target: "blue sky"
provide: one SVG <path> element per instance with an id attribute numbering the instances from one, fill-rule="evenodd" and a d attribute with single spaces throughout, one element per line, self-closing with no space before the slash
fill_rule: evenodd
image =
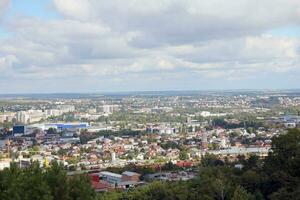
<path id="1" fill-rule="evenodd" d="M 0 93 L 65 92 L 100 92 L 146 90 L 193 90 L 244 89 L 280 89 L 297 88 L 300 66 L 299 48 L 300 42 L 300 1 L 292 0 L 263 0 L 258 3 L 251 0 L 236 1 L 232 0 L 225 1 L 219 0 L 204 1 L 182 0 L 125 1 L 117 0 L 2 0 L 0 4 Z"/>
<path id="2" fill-rule="evenodd" d="M 7 12 L 6 17 L 12 17 L 20 15 L 28 16 L 33 17 L 37 17 L 45 20 L 54 19 L 58 17 L 58 13 L 56 12 L 51 0 L 12 0 L 8 10 L 8 14 Z"/>
<path id="3" fill-rule="evenodd" d="M 59 19 L 59 13 L 54 9 L 53 4 L 51 0 L 12 0 L 9 4 L 7 9 L 4 15 L 2 21 L 3 19 L 4 23 L 12 19 L 12 18 L 21 17 L 32 17 L 41 19 L 46 20 Z M 0 25 L 0 38 L 4 37 L 6 38 L 10 36 L 10 32 L 2 25 L 1 27 Z"/>
<path id="4" fill-rule="evenodd" d="M 271 29 L 269 32 L 269 34 L 274 35 L 272 36 L 285 37 L 300 37 L 300 26 L 294 25 L 290 26 L 285 26 L 277 28 Z"/>

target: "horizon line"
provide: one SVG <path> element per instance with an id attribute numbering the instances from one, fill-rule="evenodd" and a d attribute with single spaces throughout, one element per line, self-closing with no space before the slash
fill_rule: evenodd
<path id="1" fill-rule="evenodd" d="M 144 92 L 149 93 L 160 92 L 158 93 L 171 92 L 240 92 L 238 91 L 245 92 L 254 92 L 259 91 L 257 92 L 270 91 L 295 91 L 299 90 L 300 92 L 300 88 L 282 88 L 274 89 L 269 88 L 261 89 L 239 89 L 235 88 L 237 89 L 191 89 L 185 90 L 181 89 L 161 90 L 132 90 L 108 91 L 104 91 L 94 92 L 96 91 L 82 92 L 79 91 L 77 92 L 32 92 L 18 93 L 20 92 L 14 93 L 0 93 L 1 96 L 6 95 L 45 95 L 66 94 L 96 94 L 100 95 L 109 94 L 115 94 L 119 93 L 123 94 L 130 93 L 142 93 Z"/>

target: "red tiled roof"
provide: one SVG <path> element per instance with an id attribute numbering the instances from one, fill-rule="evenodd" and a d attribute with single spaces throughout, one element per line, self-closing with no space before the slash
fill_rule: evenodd
<path id="1" fill-rule="evenodd" d="M 189 161 L 179 161 L 175 164 L 179 167 L 189 167 L 193 166 L 193 162 Z"/>

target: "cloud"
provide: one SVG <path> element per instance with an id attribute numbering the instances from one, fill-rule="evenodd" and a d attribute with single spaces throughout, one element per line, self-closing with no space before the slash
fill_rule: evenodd
<path id="1" fill-rule="evenodd" d="M 299 39 L 293 38 L 277 37 L 262 35 L 260 36 L 249 36 L 241 38 L 234 39 L 230 39 L 214 40 L 206 42 L 200 45 L 191 45 L 173 46 L 166 49 L 169 53 L 175 56 L 180 57 L 186 60 L 193 62 L 203 63 L 212 62 L 221 62 L 240 61 L 241 63 L 262 62 L 266 62 L 280 59 L 284 59 L 288 60 L 297 58 L 299 55 L 298 49 L 299 47 Z"/>
<path id="2" fill-rule="evenodd" d="M 8 7 L 10 3 L 10 0 L 1 0 L 0 3 L 0 21 L 1 19 L 7 10 Z"/>
<path id="3" fill-rule="evenodd" d="M 230 38 L 248 35 L 259 34 L 266 30 L 280 26 L 290 24 L 298 24 L 300 21 L 300 1 L 294 0 L 265 0 L 261 1 L 245 0 L 238 1 L 234 0 L 225 1 L 221 0 L 203 1 L 198 1 L 188 0 L 184 1 L 178 0 L 161 0 L 145 1 L 127 0 L 129 1 L 115 0 L 110 1 L 102 0 L 97 0 L 81 1 L 77 0 L 73 5 L 82 4 L 89 4 L 82 6 L 83 10 L 74 11 L 72 15 L 68 15 L 70 6 L 59 1 L 55 1 L 58 9 L 63 15 L 75 18 L 82 15 L 83 12 L 88 14 L 81 19 L 95 21 L 99 20 L 117 31 L 124 32 L 137 32 L 136 37 L 132 40 L 131 44 L 140 47 L 149 47 L 173 44 L 177 44 L 192 43 L 210 39 L 216 39 L 228 37 Z M 87 7 L 89 11 L 84 11 Z"/>
<path id="4" fill-rule="evenodd" d="M 300 39 L 296 37 L 270 35 L 270 31 L 275 28 L 283 28 L 290 25 L 297 25 L 300 21 L 300 0 L 265 0 L 261 1 L 245 0 L 236 1 L 232 0 L 225 1 L 217 0 L 206 1 L 180 0 L 127 1 L 117 0 L 53 0 L 53 4 L 60 14 L 59 18 L 45 20 L 32 17 L 25 17 L 13 16 L 5 22 L 5 28 L 12 34 L 8 37 L 0 39 L 0 70 L 1 84 L 12 77 L 17 80 L 27 83 L 29 89 L 31 84 L 38 91 L 39 87 L 47 85 L 47 90 L 51 91 L 55 89 L 51 81 L 61 86 L 61 90 L 67 89 L 72 90 L 96 87 L 117 90 L 119 86 L 121 90 L 136 89 L 185 89 L 195 89 L 209 87 L 233 87 L 234 83 L 246 86 L 248 82 L 260 76 L 262 85 L 268 85 L 269 73 L 274 77 L 294 75 L 300 73 L 299 45 Z M 10 87 L 18 91 L 17 81 Z M 41 83 L 34 85 L 33 80 Z M 214 81 L 221 83 L 214 85 Z M 4 90 L 0 85 L 0 92 Z"/>
<path id="5" fill-rule="evenodd" d="M 18 62 L 17 58 L 13 55 L 5 55 L 7 56 L 0 57 L 0 69 L 3 70 L 8 70 L 13 64 Z"/>
<path id="6" fill-rule="evenodd" d="M 83 20 L 88 18 L 92 9 L 91 5 L 89 1 L 90 0 L 54 0 L 54 4 L 56 7 L 64 16 L 69 17 L 80 20 Z"/>

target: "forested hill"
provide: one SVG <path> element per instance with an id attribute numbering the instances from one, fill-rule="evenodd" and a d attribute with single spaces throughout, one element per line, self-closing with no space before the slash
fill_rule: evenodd
<path id="1" fill-rule="evenodd" d="M 158 200 L 162 199 L 171 200 L 197 199 L 210 200 L 234 199 L 235 200 L 270 199 L 274 200 L 291 199 L 300 199 L 300 131 L 297 129 L 292 129 L 286 134 L 273 138 L 272 143 L 272 152 L 263 160 L 259 160 L 257 157 L 253 156 L 246 160 L 241 159 L 240 162 L 245 166 L 242 170 L 235 168 L 229 163 L 220 161 L 212 156 L 206 156 L 199 167 L 199 174 L 198 178 L 187 182 L 156 182 L 125 192 L 112 192 L 95 194 L 91 186 L 88 176 L 81 176 L 67 177 L 66 173 L 61 167 L 54 163 L 51 167 L 45 170 L 41 169 L 35 164 L 26 169 L 19 169 L 13 164 L 11 168 L 0 172 L 0 199 L 3 200 L 102 200 L 126 199 L 139 200 Z"/>

